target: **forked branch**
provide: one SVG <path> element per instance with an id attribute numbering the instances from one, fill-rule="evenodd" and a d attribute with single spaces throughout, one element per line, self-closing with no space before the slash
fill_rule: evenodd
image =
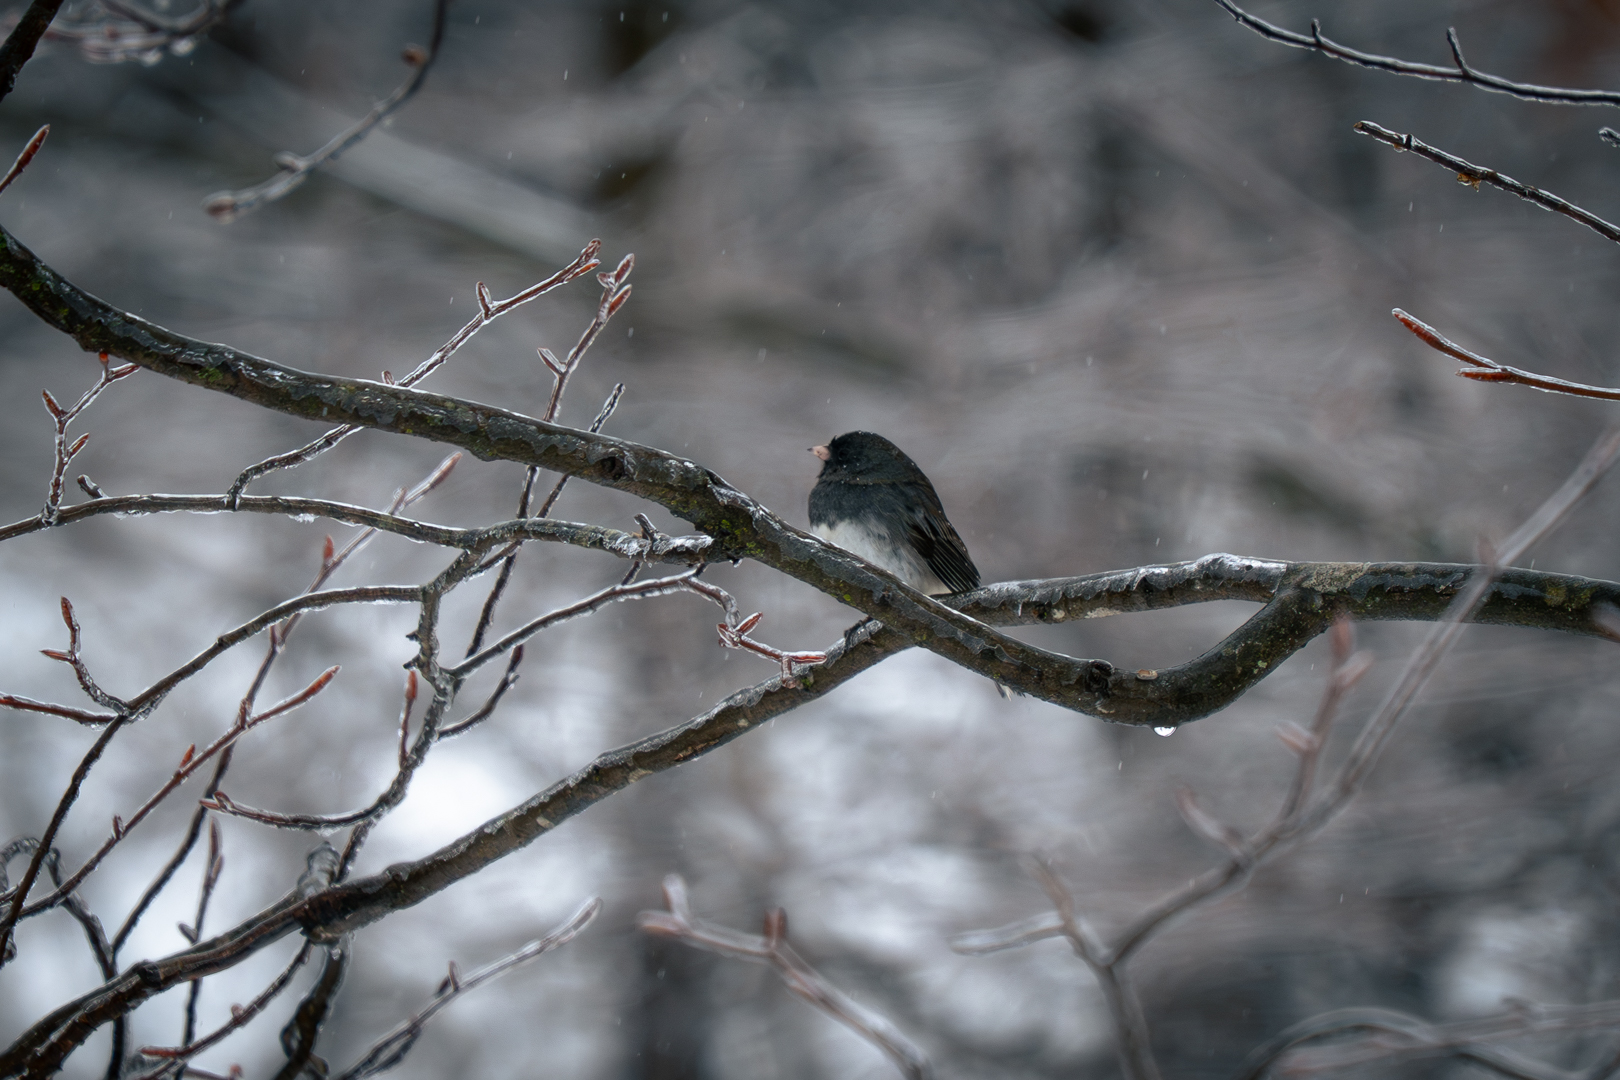
<path id="1" fill-rule="evenodd" d="M 501 975 L 573 940 L 595 919 L 602 906 L 600 898 L 593 897 L 585 902 L 577 911 L 543 938 L 531 942 L 507 956 L 466 975 L 461 975 L 454 962 L 450 962 L 448 974 L 438 987 L 430 1004 L 401 1024 L 371 1047 L 356 1064 L 336 1076 L 335 1080 L 358 1080 L 379 1074 L 399 1064 L 414 1046 L 432 1017 L 460 996 Z"/>
<path id="2" fill-rule="evenodd" d="M 1571 382 L 1500 364 L 1453 342 L 1425 323 L 1396 307 L 1391 314 L 1417 337 L 1433 349 L 1472 366 L 1455 372 L 1459 376 L 1477 381 L 1512 383 L 1524 385 L 1547 392 L 1610 400 L 1620 400 L 1620 389 L 1601 387 Z"/>
<path id="3" fill-rule="evenodd" d="M 1453 66 L 1420 63 L 1360 51 L 1331 40 L 1322 33 L 1319 20 L 1313 20 L 1309 34 L 1288 30 L 1252 15 L 1230 0 L 1214 0 L 1242 25 L 1267 39 L 1292 47 L 1314 51 L 1351 64 L 1423 79 L 1464 83 L 1489 91 L 1507 94 L 1526 100 L 1563 105 L 1620 105 L 1620 91 L 1574 89 L 1517 82 L 1476 70 L 1465 61 L 1455 29 L 1447 29 L 1447 39 L 1453 61 Z"/>
<path id="4" fill-rule="evenodd" d="M 386 98 L 377 102 L 364 118 L 346 130 L 336 135 L 312 154 L 303 156 L 284 151 L 274 157 L 281 172 L 260 184 L 245 189 L 215 193 L 204 200 L 203 207 L 217 221 L 228 223 L 268 203 L 283 197 L 299 186 L 316 170 L 359 142 L 418 91 L 439 54 L 443 42 L 449 0 L 434 0 L 433 26 L 428 47 L 409 45 L 403 50 L 402 60 L 412 70 L 407 79 Z"/>
<path id="5" fill-rule="evenodd" d="M 678 874 L 665 877 L 663 887 L 667 911 L 641 911 L 637 921 L 643 931 L 723 955 L 771 965 L 792 993 L 853 1031 L 883 1052 L 909 1080 L 930 1080 L 934 1071 L 925 1053 L 889 1020 L 854 1001 L 808 964 L 787 941 L 787 915 L 781 907 L 765 914 L 763 935 L 753 935 L 708 924 L 691 914 L 685 882 Z"/>

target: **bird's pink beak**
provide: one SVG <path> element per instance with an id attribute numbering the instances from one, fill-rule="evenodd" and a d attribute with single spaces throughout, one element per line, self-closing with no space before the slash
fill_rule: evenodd
<path id="1" fill-rule="evenodd" d="M 819 445 L 808 449 L 811 453 L 824 462 L 830 460 L 831 453 L 827 445 Z"/>

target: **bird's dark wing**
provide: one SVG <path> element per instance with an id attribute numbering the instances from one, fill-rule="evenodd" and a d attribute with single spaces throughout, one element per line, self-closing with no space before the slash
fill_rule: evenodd
<path id="1" fill-rule="evenodd" d="M 915 497 L 906 501 L 915 509 L 907 523 L 908 536 L 912 545 L 936 577 L 953 592 L 962 592 L 978 588 L 980 575 L 959 535 L 946 517 L 941 503 L 931 484 L 924 480 L 921 484 L 906 485 Z"/>

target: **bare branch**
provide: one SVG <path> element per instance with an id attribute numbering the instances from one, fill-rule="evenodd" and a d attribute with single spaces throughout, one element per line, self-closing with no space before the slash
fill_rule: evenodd
<path id="1" fill-rule="evenodd" d="M 1423 79 L 1466 83 L 1487 90 L 1538 102 L 1571 105 L 1620 105 L 1620 92 L 1571 89 L 1516 82 L 1475 70 L 1463 60 L 1456 30 L 1449 29 L 1447 35 L 1455 66 L 1448 67 L 1412 62 L 1359 51 L 1329 40 L 1321 33 L 1319 21 L 1313 20 L 1310 35 L 1287 30 L 1249 14 L 1231 0 L 1214 0 L 1241 24 L 1268 39 L 1288 46 L 1315 51 L 1352 64 Z"/>
<path id="2" fill-rule="evenodd" d="M 731 957 L 770 963 L 792 993 L 852 1030 L 883 1052 L 908 1079 L 927 1080 L 934 1074 L 926 1054 L 887 1018 L 855 1002 L 802 959 L 786 940 L 786 913 L 777 908 L 765 915 L 765 936 L 750 935 L 705 923 L 691 915 L 683 879 L 671 873 L 663 882 L 668 911 L 642 911 L 637 920 L 642 931 Z"/>
<path id="3" fill-rule="evenodd" d="M 355 1080 L 380 1074 L 398 1065 L 414 1046 L 430 1018 L 461 995 L 498 976 L 569 942 L 586 928 L 601 910 L 602 900 L 593 897 L 585 902 L 576 912 L 542 939 L 531 942 L 509 955 L 465 976 L 460 975 L 452 961 L 449 977 L 440 985 L 431 1004 L 378 1041 L 357 1063 L 337 1076 L 336 1080 Z"/>
<path id="4" fill-rule="evenodd" d="M 740 613 L 741 609 L 732 595 L 720 587 L 698 579 L 694 576 L 685 583 L 687 588 L 704 596 L 723 608 L 726 621 L 716 625 L 720 644 L 726 648 L 752 652 L 775 661 L 780 665 L 782 676 L 789 685 L 795 681 L 797 667 L 821 663 L 827 658 L 824 652 L 786 652 L 752 639 L 748 634 L 764 617 L 759 611 L 743 619 Z M 651 525 L 644 516 L 638 515 L 645 531 L 652 531 Z"/>
<path id="5" fill-rule="evenodd" d="M 19 72 L 32 56 L 41 38 L 45 33 L 62 4 L 62 0 L 32 0 L 15 27 L 0 46 L 0 99 L 6 97 L 14 88 Z"/>
<path id="6" fill-rule="evenodd" d="M 345 939 L 327 947 L 320 973 L 281 1032 L 281 1045 L 288 1060 L 273 1080 L 298 1080 L 307 1070 L 318 1076 L 326 1076 L 326 1063 L 314 1055 L 313 1051 L 322 1027 L 331 1012 L 333 1002 L 341 986 L 351 955 L 351 945 Z"/>
<path id="7" fill-rule="evenodd" d="M 245 1026 L 285 989 L 296 972 L 307 960 L 313 944 L 306 941 L 290 963 L 265 990 L 246 1006 L 233 1007 L 231 1020 L 205 1037 L 178 1047 L 161 1047 L 147 1046 L 140 1049 L 142 1055 L 172 1062 L 183 1062 L 219 1043 L 231 1034 Z"/>
<path id="8" fill-rule="evenodd" d="M 302 184 L 310 174 L 357 143 L 418 91 L 439 54 L 443 42 L 449 0 L 434 0 L 433 24 L 429 47 L 407 46 L 401 57 L 412 73 L 391 95 L 375 104 L 365 117 L 346 131 L 340 133 L 307 157 L 285 152 L 275 155 L 275 162 L 282 172 L 259 184 L 242 190 L 217 192 L 203 201 L 204 210 L 220 223 L 230 223 L 243 215 L 284 196 Z"/>
<path id="9" fill-rule="evenodd" d="M 93 348 L 109 351 L 153 370 L 294 415 L 332 418 L 458 445 L 486 458 L 511 460 L 582 478 L 659 503 L 713 537 L 710 560 L 749 558 L 777 569 L 909 634 L 915 642 L 955 663 L 1040 699 L 1116 722 L 1173 726 L 1208 714 L 1235 699 L 1258 675 L 1253 667 L 1214 654 L 1151 681 L 1104 661 L 1069 657 L 1020 642 L 904 586 L 891 575 L 795 528 L 696 463 L 655 448 L 551 424 L 471 402 L 390 386 L 298 372 L 228 348 L 189 339 L 114 309 L 63 281 L 0 228 L 0 282 L 41 318 Z M 1244 630 L 1240 641 L 1279 644 L 1306 640 L 1330 624 L 1334 611 L 1313 607 L 1304 589 L 1290 597 L 1276 597 Z M 1593 632 L 1587 618 L 1577 632 Z"/>
<path id="10" fill-rule="evenodd" d="M 1459 182 L 1478 188 L 1482 183 L 1513 194 L 1542 208 L 1569 217 L 1609 240 L 1620 242 L 1620 227 L 1613 224 L 1582 208 L 1546 191 L 1522 183 L 1495 170 L 1478 166 L 1422 142 L 1411 135 L 1394 132 L 1369 121 L 1359 121 L 1352 127 L 1356 132 L 1368 135 L 1401 151 L 1410 151 L 1453 170 Z"/>
<path id="11" fill-rule="evenodd" d="M 247 732 L 262 723 L 306 703 L 328 685 L 339 669 L 335 666 L 326 670 L 302 691 L 264 712 L 250 717 L 240 717 L 234 725 L 199 754 L 192 746 L 185 751 L 178 766 L 169 778 L 127 821 L 115 815 L 111 834 L 90 858 L 50 895 L 22 909 L 21 917 L 30 917 L 63 902 L 100 864 L 110 852 L 164 800 L 205 764 L 232 746 Z M 12 904 L 19 902 L 23 894 L 19 892 Z"/>
<path id="12" fill-rule="evenodd" d="M 47 854 L 51 852 L 57 834 L 70 808 L 76 800 L 89 771 L 99 759 L 112 739 L 132 715 L 126 712 L 107 724 L 75 769 L 46 829 L 39 838 L 38 845 L 20 883 L 9 893 L 9 903 L 0 919 L 0 967 L 9 959 L 12 931 L 24 912 L 24 905 Z"/>
<path id="13" fill-rule="evenodd" d="M 506 669 L 497 685 L 485 702 L 478 710 L 464 719 L 441 729 L 438 736 L 441 740 L 461 734 L 487 719 L 492 715 L 503 697 L 518 682 L 518 670 L 524 659 L 524 646 L 520 644 L 513 649 Z"/>
<path id="14" fill-rule="evenodd" d="M 564 607 L 552 611 L 521 626 L 490 646 L 454 665 L 444 668 L 450 678 L 462 679 L 484 664 L 545 629 L 572 618 L 591 613 L 610 603 L 626 600 L 652 598 L 689 589 L 693 577 L 701 567 L 678 575 L 627 585 L 616 584 Z"/>
<path id="15" fill-rule="evenodd" d="M 116 718 L 116 713 L 96 713 L 68 706 L 39 702 L 17 695 L 0 695 L 0 706 L 25 711 L 30 711 L 65 717 L 87 726 L 99 726 L 107 723 Z"/>
<path id="16" fill-rule="evenodd" d="M 630 533 L 589 524 L 524 517 L 479 528 L 456 529 L 413 520 L 340 502 L 289 496 L 242 496 L 236 506 L 230 506 L 226 495 L 166 495 L 94 496 L 93 501 L 60 509 L 58 526 L 103 515 L 126 516 L 186 512 L 209 514 L 225 512 L 259 513 L 300 518 L 319 516 L 446 547 L 483 551 L 529 540 L 559 542 L 604 551 L 624 559 L 689 564 L 700 562 L 713 539 L 703 535 L 658 538 L 654 543 Z M 47 528 L 37 515 L 0 528 L 0 542 Z"/>
<path id="17" fill-rule="evenodd" d="M 1140 1004 L 1126 977 L 1125 964 L 1165 923 L 1213 897 L 1244 885 L 1261 862 L 1316 832 L 1341 811 L 1360 789 L 1393 731 L 1460 632 L 1462 625 L 1476 614 L 1504 567 L 1557 525 L 1620 457 L 1620 426 L 1602 435 L 1563 485 L 1503 544 L 1496 556 L 1459 591 L 1356 740 L 1333 782 L 1312 802 L 1312 778 L 1343 697 L 1369 666 L 1354 650 L 1350 625 L 1341 619 L 1333 635 L 1333 663 L 1321 707 L 1310 731 L 1285 732 L 1284 740 L 1300 759 L 1290 791 L 1274 820 L 1249 838 L 1209 816 L 1185 791 L 1179 802 L 1190 827 L 1228 852 L 1228 859 L 1153 903 L 1121 931 L 1109 947 L 1074 916 L 1072 895 L 1045 863 L 1038 863 L 1035 871 L 1057 907 L 1056 916 L 963 936 L 952 944 L 963 951 L 982 953 L 1024 944 L 1062 933 L 1096 976 L 1112 1011 L 1121 1066 L 1128 1080 L 1152 1080 L 1157 1076 Z"/>
<path id="18" fill-rule="evenodd" d="M 137 365 L 125 365 L 115 369 L 110 367 L 107 354 L 101 353 L 102 374 L 100 378 L 71 408 L 63 409 L 48 391 L 43 392 L 44 403 L 54 422 L 55 428 L 54 446 L 55 458 L 45 505 L 40 515 L 40 523 L 48 526 L 57 524 L 60 516 L 60 504 L 64 488 L 67 467 L 86 445 L 90 436 L 84 434 L 69 447 L 67 440 L 67 428 L 110 384 L 136 373 L 139 369 Z"/>
<path id="19" fill-rule="evenodd" d="M 195 944 L 200 938 L 208 906 L 224 866 L 220 833 L 217 821 L 210 821 L 207 858 L 200 888 L 196 915 L 191 925 L 179 927 L 181 934 L 188 942 Z M 181 1045 L 191 1044 L 196 1035 L 196 1012 L 202 984 L 201 979 L 192 981 L 188 992 Z"/>
<path id="20" fill-rule="evenodd" d="M 952 950 L 965 955 L 984 955 L 1019 947 L 1039 941 L 1067 935 L 1065 922 L 1057 912 L 1045 912 L 1002 927 L 964 932 L 950 937 L 949 943 Z"/>
<path id="21" fill-rule="evenodd" d="M 487 291 L 479 288 L 480 309 L 477 315 L 425 361 L 402 380 L 384 379 L 387 385 L 404 388 L 413 387 L 446 362 L 481 329 L 491 321 L 595 269 L 600 263 L 596 257 L 600 247 L 600 240 L 592 239 L 572 262 L 548 278 L 500 302 L 487 302 Z M 269 472 L 306 463 L 368 424 L 356 422 L 334 428 L 299 449 L 264 460 L 242 471 L 227 492 L 227 497 L 234 503 L 254 479 Z"/>
<path id="22" fill-rule="evenodd" d="M 1432 327 L 1396 307 L 1392 312 L 1393 316 L 1417 337 L 1436 350 L 1477 368 L 1457 371 L 1458 376 L 1479 381 L 1515 383 L 1547 392 L 1610 400 L 1620 400 L 1620 389 L 1599 387 L 1560 380 L 1500 364 L 1452 342 Z"/>

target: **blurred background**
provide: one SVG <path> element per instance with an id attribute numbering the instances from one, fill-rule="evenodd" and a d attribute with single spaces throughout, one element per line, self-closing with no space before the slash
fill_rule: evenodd
<path id="1" fill-rule="evenodd" d="M 91 65 L 68 43 L 46 44 L 0 108 L 0 146 L 52 124 L 46 149 L 0 203 L 6 227 L 73 282 L 147 319 L 301 368 L 368 378 L 408 371 L 471 317 L 477 280 L 502 298 L 548 275 L 597 235 L 608 263 L 635 252 L 634 294 L 572 382 L 561 419 L 584 426 L 615 381 L 628 387 L 608 432 L 690 456 L 800 525 L 817 464 L 803 449 L 851 428 L 884 432 L 926 468 L 988 581 L 1077 574 L 1226 552 L 1285 560 L 1472 560 L 1479 539 L 1504 537 L 1553 490 L 1610 418 L 1611 407 L 1464 381 L 1388 317 L 1397 304 L 1492 358 L 1574 380 L 1614 384 L 1619 252 L 1592 233 L 1351 132 L 1368 118 L 1613 216 L 1620 154 L 1595 134 L 1614 118 L 1353 68 L 1257 39 L 1208 0 L 455 2 L 438 66 L 388 126 L 282 201 L 225 227 L 201 212 L 205 196 L 265 179 L 276 151 L 310 152 L 405 78 L 400 48 L 428 37 L 427 1 L 246 0 L 196 51 L 153 64 Z M 716 754 L 638 784 L 480 875 L 357 935 L 349 979 L 318 1053 L 339 1068 L 428 1000 L 452 959 L 466 972 L 541 934 L 592 894 L 607 908 L 582 938 L 445 1010 L 395 1075 L 749 1080 L 894 1076 L 877 1051 L 789 995 L 769 970 L 644 937 L 633 926 L 667 872 L 686 876 L 698 914 L 751 932 L 779 904 L 808 960 L 925 1047 L 944 1078 L 1117 1076 L 1105 1006 L 1087 970 L 1057 940 L 981 959 L 952 954 L 946 937 L 1048 910 L 1022 858 L 1049 856 L 1099 927 L 1115 926 L 1218 858 L 1177 817 L 1177 784 L 1240 828 L 1273 814 L 1294 764 L 1274 729 L 1313 714 L 1327 663 L 1319 641 L 1232 707 L 1167 739 L 1018 699 L 925 653 L 904 654 Z M 1256 1043 L 1323 1009 L 1374 1004 L 1441 1021 L 1501 1011 L 1511 999 L 1570 1004 L 1620 997 L 1620 801 L 1612 644 L 1522 630 L 1470 628 L 1362 794 L 1327 832 L 1149 943 L 1133 966 L 1167 1077 L 1226 1077 Z M 93 671 L 113 693 L 132 694 L 233 626 L 306 586 L 331 523 L 220 516 L 90 520 L 0 546 L 0 691 L 84 705 L 69 671 L 37 650 L 65 647 L 57 597 L 76 603 Z M 681 595 L 607 610 L 539 638 L 496 720 L 440 748 L 361 857 L 359 874 L 422 855 L 617 746 L 685 720 L 772 667 L 715 647 L 712 606 Z M 345 670 L 318 701 L 244 739 L 225 789 L 243 804 L 318 814 L 364 806 L 389 780 L 411 610 L 355 608 L 307 618 L 262 699 L 289 695 L 333 662 Z M 1475 67 L 1525 81 L 1620 86 L 1620 5 L 1611 0 L 1255 3 L 1255 13 L 1373 50 L 1444 64 L 1452 24 Z M 319 428 L 143 373 L 109 391 L 76 428 L 93 436 L 75 465 L 109 492 L 221 492 L 244 465 L 309 440 Z M 65 864 L 76 865 L 167 776 L 184 748 L 228 727 L 263 644 L 242 646 L 113 745 L 60 835 Z M 96 379 L 95 359 L 0 297 L 0 517 L 37 514 L 50 472 L 52 431 L 38 392 L 69 401 Z M 551 384 L 534 348 L 564 352 L 588 321 L 598 289 L 583 281 L 492 324 L 427 386 L 537 414 Z M 39 833 L 93 733 L 48 716 L 0 713 L 0 839 Z M 1136 668 L 1197 656 L 1254 610 L 1233 602 L 1026 632 L 1039 644 Z M 77 925 L 57 914 L 22 924 L 19 959 L 0 971 L 0 1044 L 99 979 Z M 318 461 L 253 488 L 378 504 L 432 470 L 444 448 L 365 432 Z M 225 819 L 225 870 L 205 934 L 233 925 L 290 889 L 315 838 Z M 786 578 L 747 564 L 711 572 L 785 649 L 823 647 L 859 616 Z M 179 839 L 198 781 L 126 841 L 83 895 L 115 927 Z M 1620 494 L 1610 480 L 1529 557 L 1539 569 L 1620 578 Z M 501 627 L 616 581 L 620 563 L 539 544 L 523 552 Z M 430 521 L 471 526 L 511 516 L 523 470 L 468 460 L 417 510 Z M 181 950 L 201 871 L 196 854 L 131 938 L 124 963 Z M 1379 663 L 1348 704 L 1334 761 L 1425 628 L 1381 623 L 1360 631 Z M 264 1020 L 197 1064 L 268 1076 L 305 974 Z M 382 536 L 337 583 L 425 581 L 448 556 Z M 202 986 L 203 1031 L 254 995 L 296 948 L 288 941 Z M 635 500 L 573 483 L 556 515 L 631 529 Z M 184 994 L 170 992 L 134 1015 L 131 1046 L 177 1042 Z M 1603 1035 L 1528 1048 L 1573 1069 L 1613 1046 Z M 482 593 L 470 588 L 448 612 L 447 649 L 469 634 Z M 68 1062 L 70 1076 L 105 1073 L 106 1032 Z"/>

